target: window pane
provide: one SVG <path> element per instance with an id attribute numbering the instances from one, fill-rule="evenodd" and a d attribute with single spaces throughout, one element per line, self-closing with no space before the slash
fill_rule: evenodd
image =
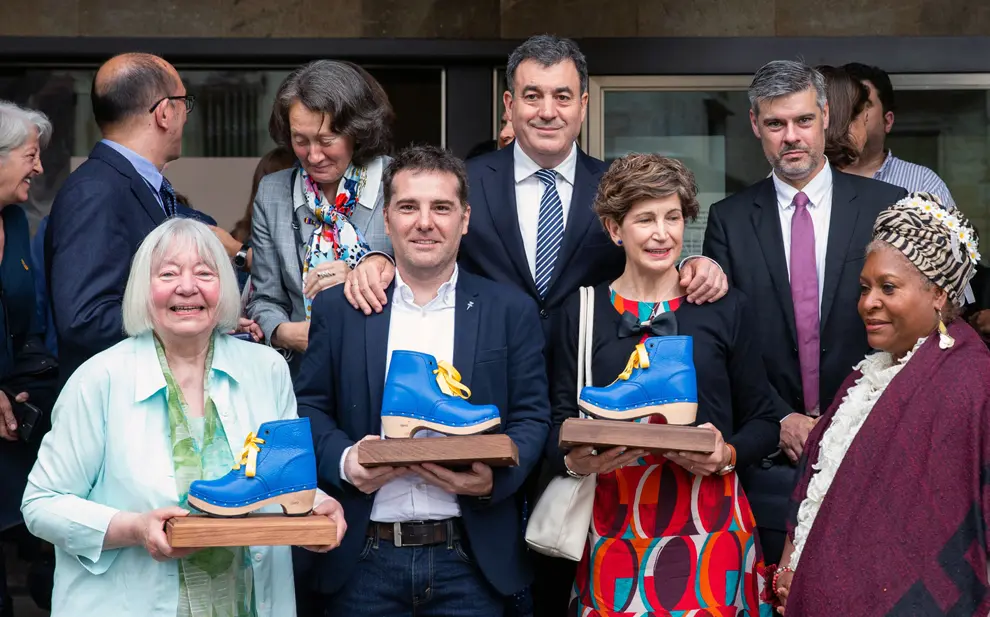
<path id="1" fill-rule="evenodd" d="M 921 91 L 898 90 L 896 94 L 897 105 L 894 126 L 885 144 L 899 158 L 929 167 L 935 171 L 947 185 L 956 204 L 977 228 L 982 239 L 990 238 L 990 136 L 990 98 L 987 90 Z M 983 245 L 984 262 L 990 253 L 984 239 Z"/>
<path id="2" fill-rule="evenodd" d="M 699 189 L 700 212 L 696 221 L 688 224 L 685 231 L 683 255 L 700 254 L 709 205 L 767 176 L 770 170 L 759 143 L 752 133 L 748 114 L 749 104 L 745 91 L 702 92 L 646 91 L 605 91 L 604 96 L 604 155 L 608 163 L 630 152 L 650 152 L 679 159 L 694 172 Z"/>

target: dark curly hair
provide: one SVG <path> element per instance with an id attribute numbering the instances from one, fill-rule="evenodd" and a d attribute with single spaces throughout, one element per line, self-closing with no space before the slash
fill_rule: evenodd
<path id="1" fill-rule="evenodd" d="M 825 134 L 826 138 L 824 152 L 830 163 L 841 169 L 856 163 L 860 155 L 849 136 L 850 125 L 866 108 L 869 102 L 869 90 L 864 84 L 842 68 L 830 66 L 821 66 L 817 69 L 825 76 L 827 97 L 829 109 L 829 124 Z"/>
<path id="2" fill-rule="evenodd" d="M 269 133 L 276 144 L 292 149 L 289 109 L 298 100 L 309 110 L 329 115 L 333 132 L 351 137 L 354 142 L 353 162 L 357 165 L 365 165 L 375 158 L 391 151 L 391 126 L 395 115 L 382 86 L 365 70 L 353 63 L 344 61 L 318 60 L 294 70 L 283 82 L 278 90 L 269 121 Z"/>
<path id="3" fill-rule="evenodd" d="M 654 154 L 629 154 L 614 161 L 601 179 L 593 208 L 604 225 L 609 218 L 620 225 L 635 203 L 651 199 L 659 199 L 675 195 L 679 197 L 682 213 L 686 219 L 695 220 L 700 209 L 697 199 L 698 190 L 694 174 L 679 160 Z"/>

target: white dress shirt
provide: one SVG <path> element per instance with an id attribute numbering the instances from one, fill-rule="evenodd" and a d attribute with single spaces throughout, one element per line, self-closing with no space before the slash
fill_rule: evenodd
<path id="1" fill-rule="evenodd" d="M 830 166 L 826 161 L 825 167 L 801 190 L 809 197 L 808 211 L 812 219 L 815 237 L 815 253 L 818 284 L 819 312 L 820 315 L 824 283 L 825 269 L 833 190 L 833 176 Z M 799 190 L 781 180 L 773 172 L 772 176 L 778 204 L 783 244 L 789 280 L 790 278 L 791 224 L 795 210 L 793 200 Z"/>
<path id="2" fill-rule="evenodd" d="M 513 146 L 515 192 L 517 213 L 520 231 L 531 275 L 535 278 L 539 211 L 541 202 L 545 189 L 545 184 L 534 174 L 542 168 L 525 153 L 517 141 Z M 557 180 L 556 186 L 562 205 L 565 231 L 571 203 L 575 179 L 577 156 L 577 147 L 574 143 L 566 159 L 555 167 Z"/>
<path id="3" fill-rule="evenodd" d="M 456 265 L 451 278 L 440 287 L 436 296 L 422 308 L 415 303 L 412 290 L 404 283 L 397 269 L 395 275 L 395 288 L 392 299 L 386 360 L 386 377 L 393 350 L 415 351 L 432 355 L 439 361 L 453 362 L 457 269 Z M 456 496 L 426 482 L 417 475 L 411 473 L 386 483 L 376 492 L 371 515 L 371 521 L 385 523 L 430 520 L 441 520 L 461 516 Z M 417 433 L 415 437 L 439 437 L 441 433 L 425 430 Z M 343 452 L 340 465 L 341 478 L 347 480 L 344 470 L 344 461 L 350 449 Z"/>

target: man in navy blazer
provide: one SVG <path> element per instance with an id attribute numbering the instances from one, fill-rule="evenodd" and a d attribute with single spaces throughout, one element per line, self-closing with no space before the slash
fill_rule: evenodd
<path id="1" fill-rule="evenodd" d="M 53 203 L 45 238 L 45 264 L 60 358 L 60 379 L 64 382 L 84 361 L 124 339 L 121 307 L 132 256 L 146 235 L 175 211 L 174 193 L 160 172 L 167 162 L 180 158 L 183 127 L 193 102 L 175 69 L 161 58 L 147 54 L 123 54 L 104 63 L 95 76 L 91 95 L 95 118 L 104 138 L 94 147 L 88 159 L 68 177 Z"/>
<path id="2" fill-rule="evenodd" d="M 467 161 L 469 200 L 475 216 L 471 228 L 461 244 L 459 263 L 466 270 L 524 291 L 536 302 L 548 341 L 551 314 L 581 286 L 590 286 L 621 276 L 625 262 L 624 252 L 612 242 L 592 209 L 598 184 L 609 164 L 585 154 L 576 144 L 587 109 L 589 79 L 585 57 L 573 41 L 550 35 L 537 35 L 524 42 L 509 56 L 506 74 L 509 87 L 503 98 L 516 137 L 512 145 Z M 348 277 L 345 292 L 354 307 L 369 312 L 382 308 L 382 292 L 392 276 L 389 261 L 371 256 Z M 713 260 L 688 258 L 681 265 L 682 283 L 687 289 L 689 302 L 700 303 L 719 299 L 727 290 L 727 279 Z"/>
<path id="3" fill-rule="evenodd" d="M 456 265 L 457 252 L 470 218 L 464 164 L 451 154 L 429 145 L 400 151 L 384 175 L 386 228 L 394 247 L 397 272 L 385 310 L 367 316 L 350 308 L 339 286 L 318 295 L 313 306 L 308 349 L 303 359 L 296 386 L 299 414 L 311 420 L 321 486 L 343 504 L 349 529 L 340 547 L 319 558 L 317 584 L 330 615 L 359 614 L 449 614 L 503 617 L 505 597 L 524 589 L 531 577 L 515 495 L 541 457 L 550 419 L 542 333 L 533 301 L 517 289 L 470 274 Z M 501 415 L 500 431 L 510 436 L 518 449 L 519 465 L 494 469 L 477 462 L 468 470 L 454 471 L 426 463 L 408 468 L 366 468 L 357 463 L 358 441 L 380 438 L 381 412 L 387 367 L 396 349 L 432 354 L 438 361 L 450 360 L 469 389 L 471 405 L 495 404 Z"/>
<path id="4" fill-rule="evenodd" d="M 621 276 L 625 262 L 624 251 L 613 243 L 592 209 L 599 182 L 608 164 L 583 153 L 576 144 L 586 112 L 588 97 L 588 73 L 586 59 L 573 40 L 538 34 L 514 49 L 508 60 L 506 74 L 509 90 L 502 96 L 516 137 L 513 144 L 495 152 L 473 158 L 467 163 L 473 222 L 461 245 L 459 263 L 463 269 L 521 290 L 533 299 L 545 340 L 549 340 L 551 316 L 580 286 L 591 286 Z M 575 563 L 534 554 L 537 562 L 537 580 L 533 589 L 536 617 L 564 616 L 575 575 Z M 367 257 L 348 277 L 344 291 L 353 306 L 369 314 L 387 304 L 383 289 L 391 279 L 391 266 L 385 258 Z M 691 303 L 714 301 L 727 292 L 726 277 L 712 260 L 687 258 L 680 272 Z M 531 507 L 540 484 L 535 475 L 527 492 Z M 552 350 L 548 347 L 545 354 L 548 364 L 552 361 Z"/>

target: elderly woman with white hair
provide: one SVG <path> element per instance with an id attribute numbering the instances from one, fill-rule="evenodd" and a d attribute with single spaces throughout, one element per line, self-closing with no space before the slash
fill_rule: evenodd
<path id="1" fill-rule="evenodd" d="M 39 155 L 52 134 L 51 124 L 44 114 L 0 100 L 0 290 L 0 385 L 0 520 L 0 532 L 21 524 L 20 499 L 45 426 L 44 419 L 28 417 L 24 412 L 36 413 L 28 404 L 42 411 L 50 408 L 56 392 L 55 364 L 45 351 L 36 312 L 36 299 L 30 252 L 30 230 L 25 212 L 18 204 L 27 201 L 32 180 L 43 171 Z M 0 549 L 0 615 L 6 615 L 10 608 L 10 599 L 7 592 L 3 553 Z"/>
<path id="2" fill-rule="evenodd" d="M 162 528 L 169 518 L 185 516 L 190 483 L 222 477 L 230 471 L 245 435 L 268 421 L 296 418 L 296 404 L 286 363 L 275 350 L 224 334 L 238 322 L 239 296 L 235 274 L 222 245 L 207 226 L 189 219 L 171 219 L 154 230 L 141 245 L 134 258 L 123 300 L 123 323 L 129 338 L 85 362 L 69 379 L 55 405 L 52 428 L 42 445 L 21 506 L 29 531 L 57 546 L 52 615 L 139 615 L 153 617 L 279 617 L 295 615 L 292 566 L 289 547 L 171 549 Z M 318 492 L 314 512 L 333 518 L 342 537 L 345 522 L 338 502 Z"/>

